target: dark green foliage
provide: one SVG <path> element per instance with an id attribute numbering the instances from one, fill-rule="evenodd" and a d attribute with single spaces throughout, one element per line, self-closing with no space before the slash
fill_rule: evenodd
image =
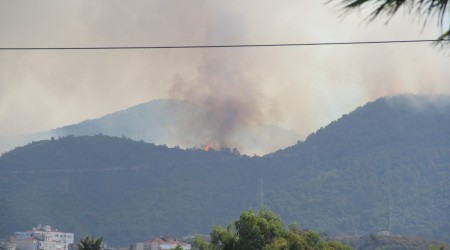
<path id="1" fill-rule="evenodd" d="M 311 231 L 303 231 L 292 228 L 286 229 L 280 217 L 275 215 L 269 209 L 261 209 L 257 214 L 250 210 L 242 213 L 239 219 L 231 224 L 226 228 L 215 226 L 211 232 L 211 243 L 209 244 L 198 239 L 195 244 L 198 248 L 214 250 L 283 250 L 304 250 L 313 249 L 342 250 L 347 250 L 351 249 L 350 247 L 338 242 L 331 242 L 321 241 L 319 234 Z"/>
<path id="2" fill-rule="evenodd" d="M 204 250 L 208 250 L 210 248 L 210 244 L 202 239 L 200 235 L 196 235 L 194 239 L 194 241 L 192 245 L 195 248 L 193 249 Z"/>
<path id="3" fill-rule="evenodd" d="M 188 234 L 209 232 L 212 225 L 224 225 L 245 210 L 260 207 L 259 187 L 261 177 L 264 181 L 264 204 L 290 222 L 295 221 L 303 227 L 333 235 L 359 235 L 388 230 L 396 234 L 419 235 L 441 241 L 450 241 L 450 184 L 450 109 L 448 97 L 401 96 L 380 99 L 357 109 L 311 135 L 305 141 L 267 156 L 250 158 L 225 150 L 219 151 L 185 150 L 99 135 L 62 138 L 35 142 L 4 154 L 0 159 L 0 236 L 27 229 L 39 224 L 50 224 L 64 231 L 74 232 L 76 237 L 80 235 L 103 235 L 109 244 L 124 246 L 161 235 L 183 236 Z M 276 238 L 272 243 L 280 248 L 287 244 L 286 238 Z M 227 231 L 217 230 L 217 237 L 227 236 Z"/>
<path id="4" fill-rule="evenodd" d="M 371 14 L 371 18 L 374 19 L 381 15 L 385 14 L 390 17 L 397 13 L 402 7 L 406 8 L 410 12 L 416 12 L 420 16 L 425 16 L 425 22 L 432 16 L 436 15 L 438 19 L 438 25 L 444 28 L 445 25 L 448 25 L 447 30 L 438 38 L 441 40 L 450 39 L 450 23 L 444 24 L 445 18 L 450 16 L 450 11 L 449 4 L 448 0 L 340 0 L 344 6 L 348 10 L 353 10 L 361 7 L 370 6 L 373 10 Z"/>
<path id="5" fill-rule="evenodd" d="M 256 214 L 251 211 L 246 212 L 242 213 L 238 221 L 234 222 L 234 226 L 236 230 L 236 235 L 238 239 L 237 244 L 242 247 L 238 249 L 263 249 L 263 247 L 270 244 L 274 239 L 282 237 L 284 232 L 284 227 L 282 222 L 280 218 L 276 216 L 267 209 L 262 209 Z"/>
<path id="6" fill-rule="evenodd" d="M 99 239 L 95 239 L 95 237 L 91 236 L 87 236 L 79 241 L 77 245 L 78 250 L 102 250 L 103 248 L 103 240 L 101 236 Z"/>
<path id="7" fill-rule="evenodd" d="M 441 244 L 439 247 L 433 246 L 435 245 L 430 246 L 430 248 L 428 249 L 433 250 L 445 250 L 445 245 Z"/>

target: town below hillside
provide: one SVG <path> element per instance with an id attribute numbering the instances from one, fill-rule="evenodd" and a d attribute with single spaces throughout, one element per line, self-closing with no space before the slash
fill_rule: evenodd
<path id="1" fill-rule="evenodd" d="M 321 237 L 325 242 L 330 241 L 340 242 L 350 247 L 355 250 L 377 250 L 381 249 L 398 250 L 441 250 L 450 249 L 450 245 L 440 242 L 424 238 L 407 236 L 392 235 L 388 232 L 373 233 L 365 236 L 349 236 L 331 237 L 323 236 Z M 63 232 L 48 225 L 43 226 L 39 225 L 27 231 L 13 233 L 7 238 L 0 240 L 0 250 L 87 250 L 79 247 L 80 243 L 74 242 L 75 237 L 73 233 Z M 183 250 L 198 249 L 203 249 L 196 240 L 200 239 L 204 242 L 211 242 L 210 235 L 194 235 L 184 237 L 180 240 L 172 237 L 159 237 L 132 244 L 126 247 L 114 247 L 107 244 L 107 239 L 101 239 L 101 250 L 152 250 L 175 249 Z M 78 241 L 83 242 L 83 238 Z"/>
<path id="2" fill-rule="evenodd" d="M 43 226 L 39 225 L 23 232 L 15 232 L 8 237 L 10 238 L 0 241 L 0 249 L 3 250 L 101 250 L 99 249 L 90 249 L 89 247 L 82 244 L 85 240 L 81 238 L 78 243 L 74 241 L 74 233 L 63 232 L 48 225 Z M 98 246 L 103 250 L 153 250 L 172 249 L 189 250 L 191 249 L 191 245 L 187 243 L 171 237 L 158 237 L 130 245 L 130 247 L 122 248 L 115 248 L 108 246 L 107 242 L 100 238 L 101 244 Z M 84 238 L 90 240 L 91 237 Z"/>

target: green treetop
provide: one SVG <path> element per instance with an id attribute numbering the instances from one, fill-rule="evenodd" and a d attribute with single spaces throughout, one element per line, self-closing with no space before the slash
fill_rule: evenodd
<path id="1" fill-rule="evenodd" d="M 424 16 L 425 22 L 433 16 L 437 16 L 437 23 L 439 27 L 443 28 L 443 32 L 439 38 L 442 41 L 450 39 L 450 24 L 449 20 L 450 12 L 449 4 L 448 0 L 339 0 L 347 11 L 354 10 L 363 7 L 372 8 L 371 18 L 372 20 L 382 15 L 390 17 L 397 13 L 399 9 L 404 8 L 409 12 L 414 12 L 421 16 Z"/>
<path id="2" fill-rule="evenodd" d="M 352 248 L 337 242 L 326 242 L 321 240 L 319 234 L 312 231 L 304 231 L 300 230 L 296 227 L 290 226 L 287 230 L 280 217 L 274 214 L 269 209 L 262 209 L 256 213 L 251 210 L 242 213 L 239 219 L 226 227 L 214 226 L 210 234 L 211 238 L 211 242 L 207 243 L 196 237 L 194 244 L 199 250 L 304 250 L 348 250 Z"/>
<path id="3" fill-rule="evenodd" d="M 102 250 L 103 248 L 103 240 L 101 236 L 99 239 L 94 239 L 96 238 L 91 236 L 87 236 L 79 241 L 77 245 L 78 249 L 79 250 Z"/>

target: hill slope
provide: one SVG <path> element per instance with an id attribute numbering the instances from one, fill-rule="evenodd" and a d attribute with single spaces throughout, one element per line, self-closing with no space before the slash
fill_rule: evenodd
<path id="1" fill-rule="evenodd" d="M 212 224 L 222 222 L 214 220 L 217 214 L 222 214 L 222 218 L 236 217 L 235 212 L 252 205 L 247 200 L 252 194 L 242 184 L 247 176 L 226 165 L 242 166 L 250 159 L 228 151 L 183 150 L 154 145 L 122 138 L 99 136 L 66 137 L 61 139 L 35 142 L 7 153 L 0 158 L 0 183 L 1 205 L 0 231 L 2 235 L 13 231 L 26 229 L 33 225 L 49 223 L 68 231 L 73 230 L 79 237 L 85 235 L 104 235 L 110 243 L 124 245 L 146 239 L 152 235 L 176 234 L 203 231 Z M 234 182 L 240 183 L 234 187 L 227 184 Z M 235 200 L 236 204 L 227 204 L 230 199 Z M 220 175 L 211 175 L 210 172 L 220 172 Z M 231 210 L 223 211 L 224 206 Z"/>
<path id="2" fill-rule="evenodd" d="M 286 196 L 296 201 L 296 205 L 292 204 L 279 206 L 281 214 L 286 213 L 288 218 L 298 218 L 307 226 L 326 231 L 332 228 L 348 234 L 357 234 L 387 230 L 403 234 L 431 236 L 438 240 L 449 239 L 445 232 L 449 232 L 450 184 L 450 98 L 446 96 L 411 96 L 407 95 L 380 99 L 357 109 L 311 135 L 305 141 L 267 156 L 271 166 L 286 166 L 286 179 L 274 195 L 276 205 L 284 201 Z M 292 210 L 293 206 L 299 210 Z"/>
<path id="3" fill-rule="evenodd" d="M 131 107 L 125 110 L 115 112 L 96 119 L 89 120 L 44 132 L 16 137 L 1 138 L 6 145 L 22 145 L 32 141 L 41 140 L 72 135 L 76 136 L 101 134 L 119 137 L 124 136 L 137 141 L 142 140 L 146 142 L 162 145 L 175 146 L 179 146 L 184 148 L 197 147 L 208 143 L 208 137 L 205 133 L 206 128 L 202 128 L 202 122 L 204 115 L 202 108 L 196 105 L 186 102 L 167 99 L 168 100 L 157 100 L 144 103 Z M 234 138 L 230 138 L 234 147 L 238 148 L 242 152 L 252 155 L 253 153 L 262 154 L 268 153 L 295 143 L 298 139 L 298 134 L 292 131 L 269 125 L 260 125 L 255 127 L 243 126 L 230 135 Z"/>
<path id="4" fill-rule="evenodd" d="M 159 235 L 169 234 L 180 236 L 196 232 L 207 233 L 213 224 L 226 224 L 244 209 L 260 207 L 260 184 L 263 179 L 264 203 L 288 222 L 297 221 L 299 226 L 333 234 L 359 234 L 388 230 L 396 234 L 418 235 L 435 239 L 449 241 L 450 221 L 450 108 L 445 97 L 400 96 L 380 99 L 360 108 L 312 134 L 305 141 L 266 156 L 249 158 L 227 150 L 220 151 L 184 150 L 100 135 L 73 137 L 35 142 L 2 155 L 0 161 L 0 235 L 5 235 L 18 230 L 24 230 L 36 224 L 50 223 L 64 230 L 73 231 L 79 236 L 102 235 L 112 244 L 125 245 Z"/>

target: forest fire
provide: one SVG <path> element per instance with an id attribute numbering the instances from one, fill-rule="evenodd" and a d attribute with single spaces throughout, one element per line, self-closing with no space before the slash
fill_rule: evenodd
<path id="1" fill-rule="evenodd" d="M 202 147 L 202 149 L 206 152 L 208 152 L 212 146 L 212 144 L 208 144 Z"/>

